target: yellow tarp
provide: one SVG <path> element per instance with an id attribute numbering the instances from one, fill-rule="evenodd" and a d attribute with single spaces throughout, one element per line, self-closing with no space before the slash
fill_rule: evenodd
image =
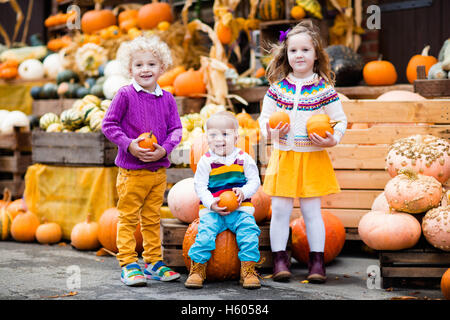
<path id="1" fill-rule="evenodd" d="M 39 81 L 37 82 L 11 83 L 0 83 L 0 109 L 3 109 L 11 111 L 16 110 L 21 111 L 28 115 L 32 114 L 32 105 L 33 99 L 31 96 L 30 91 L 33 86 L 41 86 L 49 81 Z"/>
<path id="2" fill-rule="evenodd" d="M 77 223 L 85 220 L 89 211 L 92 215 L 92 220 L 97 221 L 105 210 L 116 205 L 118 198 L 116 188 L 116 179 L 118 172 L 118 167 L 69 167 L 53 166 L 37 164 L 28 167 L 25 177 L 25 186 L 24 197 L 29 210 L 33 212 L 41 218 L 45 217 L 48 221 L 57 223 L 62 227 L 64 239 L 70 240 L 70 234 L 73 226 Z"/>

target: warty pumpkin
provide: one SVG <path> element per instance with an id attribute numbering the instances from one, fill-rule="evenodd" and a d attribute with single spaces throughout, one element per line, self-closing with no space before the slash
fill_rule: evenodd
<path id="1" fill-rule="evenodd" d="M 240 272 L 240 261 L 238 257 L 239 248 L 238 248 L 235 234 L 228 230 L 226 230 L 216 236 L 215 249 L 211 253 L 211 257 L 207 264 L 206 273 L 206 281 L 220 281 L 238 279 Z M 191 259 L 189 258 L 188 253 L 190 247 L 194 244 L 196 236 L 198 232 L 199 219 L 195 219 L 189 226 L 185 234 L 182 247 L 183 251 L 183 259 L 188 270 L 190 270 Z"/>
<path id="2" fill-rule="evenodd" d="M 387 201 L 390 207 L 397 211 L 405 212 L 414 214 L 417 213 L 422 213 L 439 206 L 443 192 L 441 183 L 437 181 L 434 177 L 418 174 L 411 168 L 400 169 L 398 175 L 388 181 L 385 187 L 384 192 Z"/>
<path id="3" fill-rule="evenodd" d="M 439 207 L 429 210 L 425 215 L 422 220 L 422 227 L 423 233 L 426 239 L 431 245 L 444 251 L 450 251 L 450 205 L 445 207 Z"/>
<path id="4" fill-rule="evenodd" d="M 386 159 L 387 170 L 391 177 L 396 176 L 399 170 L 403 168 L 412 168 L 418 173 L 436 178 L 441 183 L 445 183 L 450 177 L 450 143 L 443 139 L 430 135 L 415 135 L 395 140 L 393 144 L 389 146 L 389 150 Z"/>
<path id="5" fill-rule="evenodd" d="M 327 211 L 323 210 L 322 215 L 325 227 L 325 235 L 324 262 L 329 263 L 338 256 L 344 246 L 346 233 L 343 225 L 339 218 Z M 291 246 L 292 250 L 292 256 L 298 261 L 306 264 L 309 259 L 309 252 L 310 250 L 306 232 L 306 226 L 303 217 L 301 217 L 291 221 L 290 226 L 292 233 L 292 242 Z"/>

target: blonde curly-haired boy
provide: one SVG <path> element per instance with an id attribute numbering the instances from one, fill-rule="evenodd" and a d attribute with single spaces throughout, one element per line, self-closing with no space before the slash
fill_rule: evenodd
<path id="1" fill-rule="evenodd" d="M 118 146 L 118 153 L 114 163 L 119 167 L 117 182 L 119 219 L 117 234 L 118 260 L 122 269 L 121 281 L 127 285 L 134 286 L 146 285 L 146 279 L 169 281 L 179 279 L 180 275 L 169 268 L 162 261 L 160 233 L 160 211 L 166 187 L 166 169 L 171 164 L 167 156 L 181 140 L 182 127 L 175 100 L 171 93 L 161 89 L 157 83 L 158 78 L 171 66 L 172 60 L 169 47 L 157 37 L 140 37 L 121 45 L 116 56 L 132 80 L 131 84 L 122 87 L 116 94 L 103 120 L 102 130 L 106 137 Z M 144 273 L 138 263 L 138 256 L 135 250 L 136 244 L 134 236 L 138 223 L 140 223 L 144 249 L 142 256 L 145 263 Z M 152 132 L 158 141 L 154 144 L 155 150 L 141 148 L 138 143 L 144 139 L 137 137 L 146 132 Z"/>

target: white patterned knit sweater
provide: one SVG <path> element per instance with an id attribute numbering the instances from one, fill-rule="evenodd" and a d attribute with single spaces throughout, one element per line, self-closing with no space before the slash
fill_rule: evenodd
<path id="1" fill-rule="evenodd" d="M 284 111 L 290 116 L 290 131 L 284 137 L 280 137 L 279 141 L 273 140 L 272 142 L 275 148 L 285 151 L 293 150 L 299 152 L 305 152 L 320 151 L 324 148 L 314 146 L 307 135 L 306 126 L 306 122 L 312 115 L 327 113 L 331 120 L 339 121 L 334 128 L 334 136 L 339 143 L 347 128 L 347 120 L 337 93 L 332 86 L 316 74 L 304 79 L 295 78 L 291 73 L 283 80 L 270 86 L 264 98 L 261 114 L 259 120 L 261 131 L 264 137 L 267 137 L 266 125 L 271 114 L 277 111 Z"/>

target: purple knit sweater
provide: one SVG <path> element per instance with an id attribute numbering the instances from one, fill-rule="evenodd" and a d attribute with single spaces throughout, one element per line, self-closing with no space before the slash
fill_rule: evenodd
<path id="1" fill-rule="evenodd" d="M 132 85 L 128 85 L 121 88 L 116 94 L 105 115 L 102 125 L 102 130 L 105 136 L 112 142 L 118 146 L 118 152 L 115 162 L 116 166 L 126 169 L 148 169 L 154 171 L 161 167 L 170 167 L 170 162 L 167 157 L 176 145 L 180 143 L 182 135 L 182 127 L 175 99 L 169 92 L 163 90 L 163 96 L 158 96 L 142 91 L 137 92 Z M 167 151 L 167 155 L 159 160 L 154 162 L 143 162 L 128 152 L 128 147 L 132 140 L 136 138 L 142 133 L 152 131 L 156 137 L 159 144 Z"/>

